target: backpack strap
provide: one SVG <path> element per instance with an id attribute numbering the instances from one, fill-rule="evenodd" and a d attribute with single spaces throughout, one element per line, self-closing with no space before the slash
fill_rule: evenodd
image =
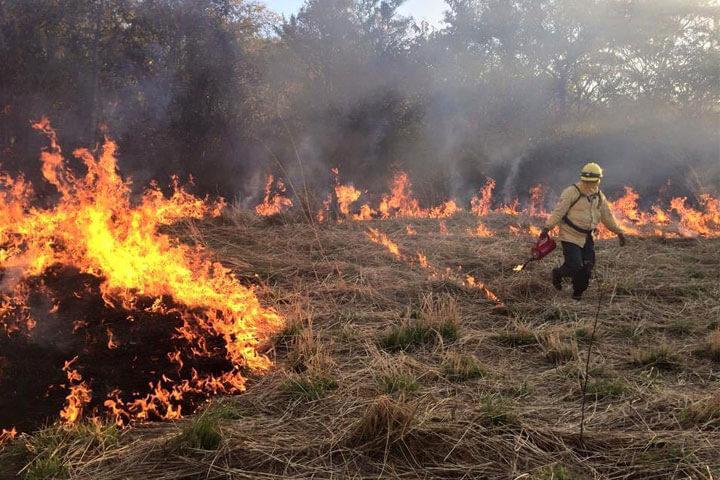
<path id="1" fill-rule="evenodd" d="M 568 215 L 571 209 L 584 197 L 591 201 L 591 197 L 589 197 L 583 194 L 577 185 L 573 184 L 578 193 L 578 197 L 570 206 L 565 214 L 562 218 L 563 222 L 575 230 L 586 235 L 592 235 L 593 231 L 594 230 L 590 230 L 581 228 L 575 224 L 569 219 Z M 602 196 L 601 192 L 598 192 L 598 197 L 600 202 L 602 202 Z"/>

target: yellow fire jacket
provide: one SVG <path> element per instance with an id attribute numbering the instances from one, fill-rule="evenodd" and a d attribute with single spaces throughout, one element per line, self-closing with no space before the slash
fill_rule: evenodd
<path id="1" fill-rule="evenodd" d="M 546 228 L 551 229 L 558 225 L 560 226 L 559 240 L 573 243 L 583 248 L 586 241 L 586 235 L 567 224 L 563 219 L 566 214 L 569 220 L 576 226 L 585 230 L 594 230 L 601 221 L 612 233 L 622 234 L 623 230 L 618 224 L 610 208 L 609 203 L 597 184 L 587 186 L 584 182 L 580 182 L 574 186 L 570 186 L 563 191 L 559 201 L 546 223 Z M 581 198 L 578 189 L 584 194 Z M 579 201 L 573 204 L 579 197 Z"/>

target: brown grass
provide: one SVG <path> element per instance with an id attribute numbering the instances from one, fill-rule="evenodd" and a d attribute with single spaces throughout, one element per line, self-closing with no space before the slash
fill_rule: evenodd
<path id="1" fill-rule="evenodd" d="M 718 387 L 717 363 L 713 356 L 692 354 L 700 348 L 709 353 L 717 346 L 720 240 L 633 239 L 625 250 L 611 242 L 599 242 L 597 278 L 581 303 L 570 300 L 568 291 L 556 292 L 548 282 L 549 269 L 560 259 L 557 254 L 517 275 L 511 269 L 526 257 L 529 238 L 508 235 L 506 217 L 490 218 L 486 223 L 501 234 L 485 240 L 465 234 L 477 221 L 467 214 L 446 221 L 450 235 L 439 234 L 438 220 L 378 221 L 312 227 L 289 218 L 265 221 L 239 210 L 215 223 L 197 224 L 185 231 L 186 240 L 205 243 L 243 282 L 255 284 L 262 301 L 293 321 L 267 350 L 276 367 L 267 374 L 249 381 L 247 393 L 223 400 L 215 418 L 223 439 L 213 448 L 168 449 L 190 418 L 174 423 L 140 425 L 119 434 L 117 441 L 100 443 L 63 437 L 43 450 L 47 469 L 59 468 L 68 478 L 81 480 L 205 478 L 209 479 L 534 478 L 641 479 L 720 478 L 720 436 L 717 431 L 717 400 L 707 394 Z M 578 439 L 584 361 L 600 285 L 605 291 L 592 358 L 586 432 L 582 443 Z M 440 273 L 449 268 L 453 276 L 431 276 L 419 266 L 398 261 L 364 235 L 368 225 L 383 231 L 411 258 L 420 249 Z M 0 454 L 0 478 L 13 475 L 36 458 L 41 434 L 23 437 Z M 430 324 L 431 340 L 407 351 L 383 348 L 378 340 L 395 328 Z M 460 281 L 466 273 L 487 284 L 503 301 L 503 309 Z M 406 224 L 412 224 L 418 235 L 407 235 Z M 481 367 L 481 375 L 473 373 L 473 364 Z"/>

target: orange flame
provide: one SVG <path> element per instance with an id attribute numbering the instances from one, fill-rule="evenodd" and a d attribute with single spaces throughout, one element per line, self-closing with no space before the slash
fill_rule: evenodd
<path id="1" fill-rule="evenodd" d="M 71 368 L 72 364 L 79 358 L 75 357 L 64 364 L 63 369 L 67 374 L 68 384 L 70 391 L 66 397 L 65 408 L 59 413 L 64 422 L 71 424 L 75 423 L 81 416 L 83 412 L 83 408 L 92 400 L 92 392 L 83 380 L 81 375 L 75 370 Z"/>
<path id="2" fill-rule="evenodd" d="M 13 427 L 9 429 L 0 429 L 0 446 L 16 438 L 17 436 L 17 430 Z"/>
<path id="3" fill-rule="evenodd" d="M 65 161 L 49 121 L 44 118 L 34 126 L 48 136 L 51 146 L 41 154 L 43 176 L 61 194 L 57 204 L 45 209 L 31 206 L 31 188 L 22 178 L 14 179 L 6 175 L 0 175 L 0 265 L 7 272 L 0 295 L 1 304 L 23 303 L 21 279 L 42 273 L 53 264 L 72 265 L 80 271 L 102 279 L 101 293 L 108 306 L 117 303 L 130 307 L 139 296 L 159 298 L 166 296 L 193 310 L 178 333 L 193 340 L 202 355 L 205 335 L 212 335 L 223 339 L 227 358 L 236 368 L 267 369 L 272 362 L 257 350 L 284 323 L 277 313 L 261 306 L 253 290 L 240 284 L 229 269 L 212 260 L 203 248 L 188 246 L 160 231 L 160 227 L 188 218 L 198 219 L 219 214 L 224 205 L 223 201 L 212 202 L 195 197 L 184 190 L 174 178 L 172 196 L 166 197 L 157 186 L 151 185 L 137 202 L 131 202 L 130 182 L 122 179 L 117 169 L 115 142 L 106 140 L 98 156 L 85 149 L 75 150 L 74 155 L 84 163 L 86 174 L 77 178 Z M 70 390 L 61 417 L 70 424 L 80 417 L 92 394 L 79 372 L 70 368 L 72 361 L 65 365 Z M 180 413 L 169 401 L 192 389 L 201 390 L 210 379 L 199 379 L 193 383 L 174 385 L 164 392 L 159 386 L 146 402 L 162 405 L 167 418 Z M 242 390 L 243 378 L 237 370 L 217 380 L 224 385 L 226 391 Z M 140 418 L 148 416 L 137 403 L 125 409 L 125 416 Z M 116 345 L 112 332 L 108 330 L 108 349 Z M 162 312 L 162 303 L 158 301 L 148 310 Z M 87 320 L 77 320 L 74 325 L 80 329 Z M 122 408 L 122 403 L 116 402 L 115 408 Z"/>
<path id="4" fill-rule="evenodd" d="M 383 245 L 395 258 L 399 260 L 403 260 L 404 256 L 400 252 L 399 246 L 394 242 L 385 234 L 373 228 L 369 228 L 367 234 L 371 241 L 378 244 Z"/>
<path id="5" fill-rule="evenodd" d="M 283 181 L 278 179 L 276 182 L 273 175 L 268 175 L 264 189 L 264 195 L 263 202 L 255 207 L 256 212 L 258 215 L 267 217 L 276 215 L 281 213 L 287 209 L 293 206 L 293 201 L 284 196 L 286 189 Z M 275 186 L 275 191 L 273 191 L 273 183 Z"/>
<path id="6" fill-rule="evenodd" d="M 496 181 L 493 179 L 488 179 L 481 190 L 481 197 L 474 196 L 471 200 L 471 211 L 478 216 L 485 216 L 490 213 L 492 200 L 493 191 L 496 185 Z"/>

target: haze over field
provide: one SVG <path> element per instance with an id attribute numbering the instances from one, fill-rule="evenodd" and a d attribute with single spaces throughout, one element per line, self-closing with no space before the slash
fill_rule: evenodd
<path id="1" fill-rule="evenodd" d="M 0 78 L 0 147 L 4 166 L 17 170 L 33 160 L 40 143 L 28 123 L 48 114 L 70 146 L 99 143 L 106 129 L 117 137 L 124 167 L 141 184 L 154 177 L 162 182 L 172 174 L 193 175 L 199 190 L 241 199 L 248 205 L 256 201 L 268 172 L 294 185 L 310 178 L 319 198 L 331 187 L 331 168 L 338 167 L 343 180 L 356 183 L 358 188 L 381 191 L 397 168 L 408 171 L 423 202 L 453 196 L 465 201 L 492 175 L 506 199 L 525 194 L 530 186 L 542 182 L 555 190 L 572 181 L 580 164 L 593 159 L 608 167 L 605 188 L 612 193 L 631 183 L 646 197 L 654 197 L 670 178 L 672 194 L 717 193 L 720 149 L 717 138 L 720 86 L 717 2 L 709 0 L 526 0 L 515 2 L 480 0 L 425 1 L 321 0 L 270 2 L 274 9 L 288 14 L 284 21 L 259 3 L 227 0 L 135 1 L 128 0 L 40 2 L 0 1 L 0 53 L 5 62 Z M 427 15 L 435 20 L 431 28 L 416 20 Z"/>

